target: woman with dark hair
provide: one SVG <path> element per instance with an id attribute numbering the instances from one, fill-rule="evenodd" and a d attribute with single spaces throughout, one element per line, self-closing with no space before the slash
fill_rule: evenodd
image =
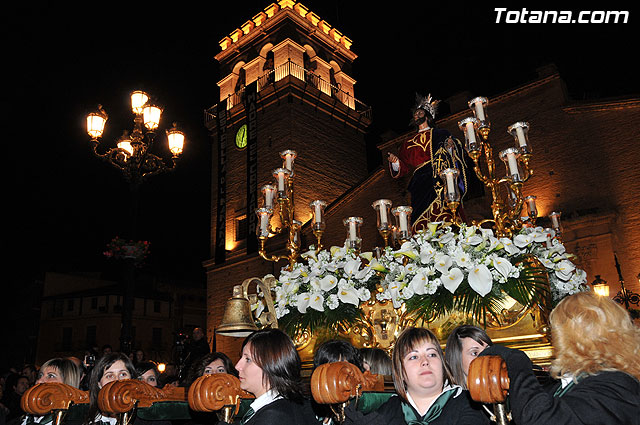
<path id="1" fill-rule="evenodd" d="M 358 349 L 348 342 L 340 340 L 330 340 L 321 344 L 315 351 L 313 360 L 314 364 L 314 369 L 323 364 L 341 361 L 345 361 L 355 365 L 364 373 L 365 369 L 362 361 L 362 357 Z"/>
<path id="2" fill-rule="evenodd" d="M 451 385 L 451 378 L 438 339 L 429 330 L 421 328 L 407 328 L 398 336 L 392 357 L 392 373 L 397 396 L 393 396 L 374 412 L 364 415 L 354 409 L 345 409 L 346 419 L 345 424 L 380 425 L 422 424 L 437 425 L 441 424 L 472 425 L 488 424 L 489 420 L 478 406 L 473 405 L 468 393 L 457 385 Z"/>
<path id="3" fill-rule="evenodd" d="M 89 395 L 90 401 L 87 416 L 84 422 L 85 425 L 92 424 L 105 424 L 114 425 L 118 420 L 114 417 L 109 417 L 101 414 L 98 407 L 98 396 L 100 389 L 110 382 L 118 380 L 133 379 L 136 377 L 136 372 L 134 367 L 128 356 L 124 354 L 116 352 L 111 352 L 103 355 L 96 363 L 91 372 L 89 383 Z"/>
<path id="4" fill-rule="evenodd" d="M 455 328 L 448 337 L 445 350 L 445 361 L 451 372 L 453 383 L 459 385 L 464 389 L 467 389 L 467 379 L 470 362 L 474 359 L 485 349 L 493 344 L 487 333 L 482 329 L 478 327 L 470 325 L 462 325 Z"/>
<path id="5" fill-rule="evenodd" d="M 203 356 L 194 362 L 189 371 L 186 384 L 189 386 L 198 378 L 205 375 L 220 373 L 225 373 L 233 375 L 237 377 L 238 373 L 235 368 L 230 358 L 226 354 L 219 352 L 214 352 Z"/>
<path id="6" fill-rule="evenodd" d="M 301 380 L 301 360 L 291 339 L 283 332 L 277 329 L 263 329 L 255 332 L 248 336 L 243 343 L 240 360 L 235 364 L 238 372 L 241 388 L 253 394 L 256 398 L 251 404 L 250 408 L 239 423 L 243 425 L 282 424 L 317 424 L 318 422 L 303 394 L 303 388 Z"/>
<path id="7" fill-rule="evenodd" d="M 392 364 L 391 359 L 387 353 L 387 352 L 379 348 L 361 348 L 360 351 L 362 357 L 364 369 L 375 375 L 381 375 L 392 376 Z"/>
<path id="8" fill-rule="evenodd" d="M 339 340 L 330 340 L 321 344 L 316 350 L 314 354 L 313 363 L 314 370 L 322 364 L 343 361 L 353 364 L 363 372 L 365 371 L 364 366 L 360 352 L 350 342 Z M 325 424 L 332 424 L 332 416 L 330 407 L 326 405 L 321 405 L 312 400 L 312 407 L 318 420 Z"/>
<path id="9" fill-rule="evenodd" d="M 481 355 L 499 355 L 505 360 L 510 381 L 509 390 L 509 400 L 514 422 L 520 425 L 549 424 L 559 425 L 640 424 L 640 329 L 633 322 L 625 309 L 607 297 L 601 297 L 592 292 L 580 292 L 563 299 L 550 313 L 550 323 L 555 359 L 551 362 L 550 375 L 559 380 L 547 390 L 539 384 L 532 370 L 532 364 L 528 356 L 522 351 L 495 345 L 485 350 Z"/>
<path id="10" fill-rule="evenodd" d="M 159 387 L 158 379 L 160 374 L 157 367 L 156 363 L 149 361 L 144 361 L 136 363 L 135 367 L 137 379 L 146 383 L 154 387 Z"/>

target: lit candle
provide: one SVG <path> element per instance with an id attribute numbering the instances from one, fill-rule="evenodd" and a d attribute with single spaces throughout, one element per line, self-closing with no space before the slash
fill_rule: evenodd
<path id="1" fill-rule="evenodd" d="M 407 216 L 406 212 L 402 211 L 400 211 L 399 216 L 399 221 L 400 231 L 406 232 L 408 228 L 407 217 Z"/>
<path id="2" fill-rule="evenodd" d="M 482 101 L 479 100 L 474 103 L 474 105 L 477 119 L 481 121 L 484 121 L 485 119 L 484 110 L 483 106 Z"/>
<path id="3" fill-rule="evenodd" d="M 447 173 L 446 174 L 447 190 L 450 195 L 454 195 L 455 193 L 455 183 L 453 177 L 453 173 L 449 173 L 451 172 Z"/>
<path id="4" fill-rule="evenodd" d="M 353 220 L 349 222 L 349 239 L 352 241 L 356 241 L 357 237 L 357 233 L 356 222 Z"/>
<path id="5" fill-rule="evenodd" d="M 273 201 L 275 193 L 275 188 L 271 185 L 264 185 L 262 189 L 264 196 L 264 207 L 267 208 L 273 208 Z"/>
<path id="6" fill-rule="evenodd" d="M 285 182 L 284 173 L 285 172 L 281 171 L 277 173 L 278 190 L 281 192 L 285 190 Z"/>
<path id="7" fill-rule="evenodd" d="M 380 217 L 380 223 L 381 225 L 385 225 L 388 223 L 387 208 L 385 203 L 381 203 L 379 207 Z"/>
<path id="8" fill-rule="evenodd" d="M 291 154 L 287 154 L 286 156 L 285 154 L 285 168 L 291 171 L 292 167 L 292 158 Z"/>
<path id="9" fill-rule="evenodd" d="M 474 129 L 474 123 L 470 121 L 466 123 L 466 128 L 468 141 L 468 145 L 471 147 L 476 147 L 474 146 L 478 143 L 477 142 Z"/>
<path id="10" fill-rule="evenodd" d="M 550 215 L 550 220 L 551 218 L 553 228 L 555 229 L 559 228 L 558 213 L 554 212 L 551 214 Z"/>
<path id="11" fill-rule="evenodd" d="M 526 136 L 524 132 L 523 127 L 519 126 L 517 127 L 516 128 L 516 133 L 520 148 L 527 145 Z"/>
<path id="12" fill-rule="evenodd" d="M 548 249 L 552 248 L 552 241 L 551 234 L 549 233 L 547 233 L 546 246 Z"/>
<path id="13" fill-rule="evenodd" d="M 529 215 L 532 217 L 537 217 L 536 200 L 536 196 L 529 196 L 524 199 L 526 199 L 529 211 Z"/>
<path id="14" fill-rule="evenodd" d="M 316 223 L 320 223 L 322 220 L 322 207 L 320 203 L 316 203 L 314 211 L 315 212 L 314 217 L 314 222 Z"/>
<path id="15" fill-rule="evenodd" d="M 263 235 L 267 233 L 269 219 L 268 221 L 268 215 L 266 214 L 261 214 L 260 219 L 260 226 L 261 232 Z"/>
<path id="16" fill-rule="evenodd" d="M 507 152 L 507 158 L 510 175 L 511 176 L 517 176 L 517 179 L 521 178 L 520 177 L 518 169 L 517 159 L 516 158 L 515 153 L 511 152 Z"/>

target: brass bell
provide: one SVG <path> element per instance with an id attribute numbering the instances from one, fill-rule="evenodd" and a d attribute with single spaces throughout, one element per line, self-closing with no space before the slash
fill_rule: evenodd
<path id="1" fill-rule="evenodd" d="M 217 333 L 225 336 L 238 337 L 245 337 L 258 329 L 254 321 L 249 301 L 244 292 L 243 285 L 236 285 L 233 289 L 233 293 L 231 298 L 227 302 L 221 324 L 216 330 Z"/>

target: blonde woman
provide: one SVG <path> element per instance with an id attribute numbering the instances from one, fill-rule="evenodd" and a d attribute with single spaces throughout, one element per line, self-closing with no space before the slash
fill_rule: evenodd
<path id="1" fill-rule="evenodd" d="M 564 298 L 551 313 L 550 320 L 555 357 L 551 367 L 551 375 L 559 380 L 549 391 L 545 391 L 538 383 L 532 371 L 532 363 L 523 352 L 493 345 L 482 352 L 481 356 L 498 354 L 506 360 L 510 382 L 509 398 L 514 421 L 519 425 L 527 425 L 548 423 L 556 425 L 575 424 L 640 424 L 640 329 L 634 326 L 627 311 L 608 298 L 598 296 L 591 292 L 583 292 Z"/>

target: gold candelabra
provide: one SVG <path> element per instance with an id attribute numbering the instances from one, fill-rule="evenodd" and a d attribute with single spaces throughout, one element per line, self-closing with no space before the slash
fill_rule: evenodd
<path id="1" fill-rule="evenodd" d="M 300 229 L 302 223 L 295 219 L 295 208 L 294 162 L 297 155 L 295 151 L 286 150 L 280 153 L 283 160 L 283 166 L 272 171 L 275 181 L 275 185 L 266 185 L 262 187 L 264 203 L 263 207 L 256 210 L 258 221 L 256 232 L 259 242 L 259 256 L 268 261 L 276 262 L 287 259 L 290 267 L 292 268 L 300 254 L 301 244 Z M 268 255 L 266 251 L 266 243 L 268 239 L 276 235 L 282 234 L 285 230 L 289 230 L 286 246 L 288 253 L 284 255 Z M 273 227 L 271 223 L 274 211 L 277 205 L 280 227 Z"/>
<path id="2" fill-rule="evenodd" d="M 492 218 L 472 222 L 477 226 L 481 226 L 486 223 L 492 223 L 496 234 L 500 237 L 510 237 L 524 225 L 521 216 L 523 206 L 526 200 L 529 211 L 530 218 L 534 223 L 537 216 L 534 196 L 523 197 L 522 185 L 533 175 L 533 171 L 529 164 L 531 157 L 531 149 L 528 138 L 529 124 L 525 122 L 517 122 L 507 128 L 508 133 L 514 137 L 517 146 L 500 151 L 499 158 L 504 162 L 506 169 L 506 174 L 502 177 L 498 175 L 492 147 L 488 140 L 491 127 L 487 112 L 488 99 L 483 97 L 476 97 L 468 102 L 469 107 L 473 112 L 474 116 L 465 118 L 458 123 L 459 128 L 465 133 L 465 148 L 474 163 L 474 170 L 478 178 L 490 191 L 492 198 Z M 449 206 L 454 212 L 458 205 L 459 199 L 448 197 Z"/>

